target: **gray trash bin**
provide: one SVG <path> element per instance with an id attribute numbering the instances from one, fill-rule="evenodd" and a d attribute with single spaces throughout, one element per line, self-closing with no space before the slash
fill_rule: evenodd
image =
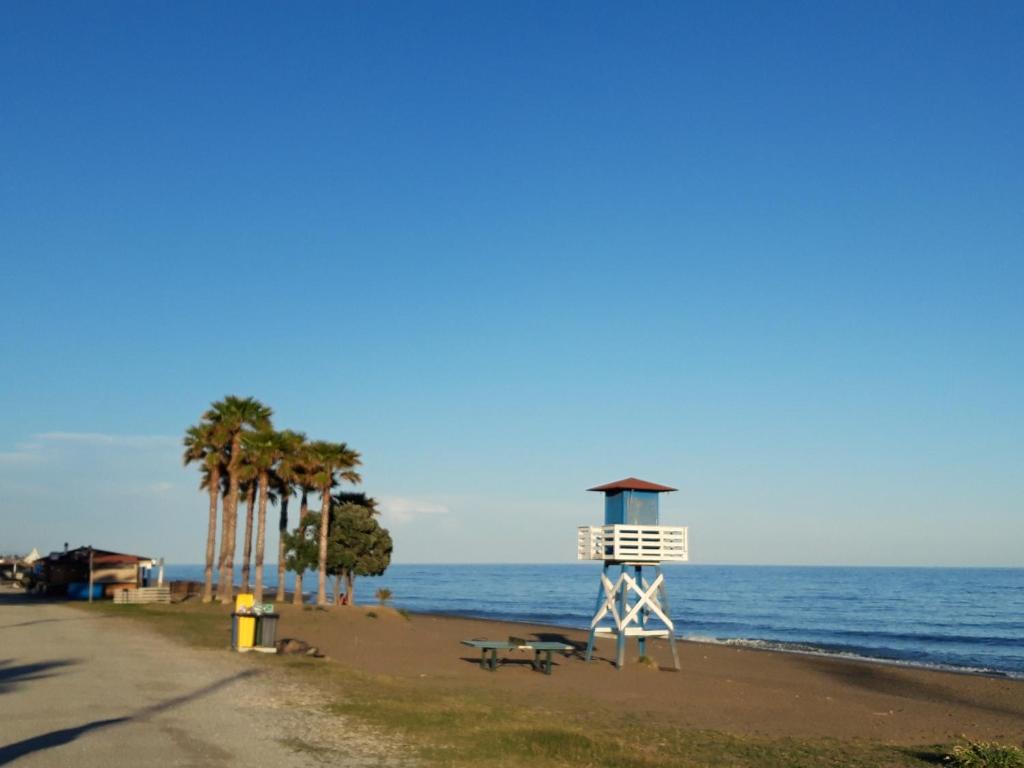
<path id="1" fill-rule="evenodd" d="M 232 612 L 231 617 L 231 646 L 232 650 L 238 650 L 238 621 L 241 615 L 236 612 Z"/>
<path id="2" fill-rule="evenodd" d="M 261 648 L 274 648 L 276 641 L 276 633 L 279 614 L 273 613 L 267 613 L 257 617 L 256 625 L 255 646 Z"/>

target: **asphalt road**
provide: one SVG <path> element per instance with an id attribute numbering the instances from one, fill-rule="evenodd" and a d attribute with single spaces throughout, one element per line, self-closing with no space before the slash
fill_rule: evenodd
<path id="1" fill-rule="evenodd" d="M 0 765 L 99 767 L 139 765 L 214 767 L 233 766 L 286 768 L 314 765 L 356 766 L 394 764 L 381 738 L 321 712 L 315 693 L 282 683 L 281 675 L 259 670 L 259 666 L 232 653 L 189 649 L 123 620 L 94 617 L 60 604 L 39 603 L 8 592 L 0 594 Z"/>

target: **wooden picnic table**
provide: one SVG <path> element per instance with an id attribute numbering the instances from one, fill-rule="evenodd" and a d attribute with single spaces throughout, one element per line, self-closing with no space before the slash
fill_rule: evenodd
<path id="1" fill-rule="evenodd" d="M 575 650 L 574 646 L 565 643 L 536 641 L 532 642 L 527 642 L 512 638 L 508 641 L 478 640 L 462 640 L 461 644 L 481 650 L 480 667 L 494 672 L 497 667 L 497 651 L 533 651 L 532 667 L 536 671 L 543 671 L 547 676 L 551 674 L 553 652 L 567 653 Z M 542 653 L 546 657 L 541 661 Z"/>

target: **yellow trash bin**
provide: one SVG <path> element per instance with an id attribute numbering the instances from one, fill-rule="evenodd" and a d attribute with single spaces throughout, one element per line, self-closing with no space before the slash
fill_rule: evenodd
<path id="1" fill-rule="evenodd" d="M 242 651 L 250 650 L 254 646 L 256 621 L 252 611 L 254 600 L 254 594 L 239 594 L 236 598 L 234 618 L 236 625 L 235 637 L 237 650 Z"/>

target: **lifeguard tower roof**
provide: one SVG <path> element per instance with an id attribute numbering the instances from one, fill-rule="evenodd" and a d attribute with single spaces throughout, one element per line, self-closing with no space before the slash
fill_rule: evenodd
<path id="1" fill-rule="evenodd" d="M 670 492 L 677 491 L 678 489 L 631 477 L 614 482 L 587 489 L 590 491 L 606 492 L 614 491 L 629 490 L 663 492 Z"/>

